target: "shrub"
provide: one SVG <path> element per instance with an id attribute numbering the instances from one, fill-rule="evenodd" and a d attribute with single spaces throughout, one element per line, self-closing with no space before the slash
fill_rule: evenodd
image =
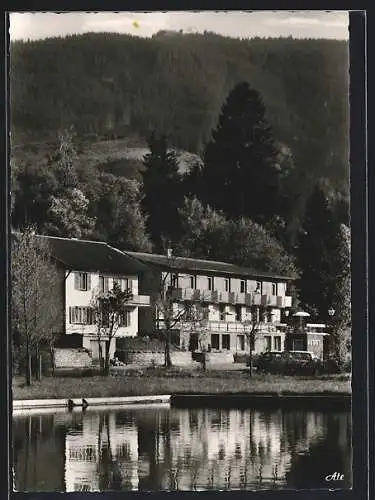
<path id="1" fill-rule="evenodd" d="M 164 353 L 165 343 L 161 339 L 156 337 L 152 338 L 147 336 L 142 336 L 140 337 L 134 337 L 128 338 L 124 337 L 116 339 L 117 352 L 121 351 L 134 352 L 147 352 Z M 176 346 L 172 344 L 171 346 L 171 350 L 179 350 Z M 120 361 L 122 359 L 119 357 Z"/>
<path id="2" fill-rule="evenodd" d="M 246 363 L 246 365 L 249 361 L 249 354 L 241 353 L 235 353 L 234 356 L 234 363 Z"/>

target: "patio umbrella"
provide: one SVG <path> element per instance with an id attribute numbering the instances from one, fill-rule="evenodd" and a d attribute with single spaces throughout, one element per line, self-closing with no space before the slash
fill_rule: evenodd
<path id="1" fill-rule="evenodd" d="M 295 317 L 299 317 L 300 319 L 300 324 L 302 327 L 302 318 L 305 317 L 310 317 L 310 314 L 304 311 L 300 311 L 296 312 L 293 316 Z"/>

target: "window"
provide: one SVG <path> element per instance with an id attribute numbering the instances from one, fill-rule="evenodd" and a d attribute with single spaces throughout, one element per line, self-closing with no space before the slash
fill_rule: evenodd
<path id="1" fill-rule="evenodd" d="M 122 284 L 122 280 L 119 278 L 113 278 L 113 289 L 116 285 L 121 288 Z"/>
<path id="2" fill-rule="evenodd" d="M 172 288 L 178 288 L 178 274 L 172 274 L 171 277 L 171 284 Z"/>
<path id="3" fill-rule="evenodd" d="M 245 349 L 245 339 L 244 335 L 239 335 L 237 336 L 238 350 L 244 351 Z"/>
<path id="4" fill-rule="evenodd" d="M 230 335 L 227 334 L 223 334 L 222 337 L 222 349 L 230 350 Z"/>
<path id="5" fill-rule="evenodd" d="M 75 275 L 75 289 L 83 291 L 86 291 L 90 289 L 90 276 L 88 273 L 80 272 L 76 272 Z"/>
<path id="6" fill-rule="evenodd" d="M 213 277 L 209 277 L 207 278 L 208 282 L 208 290 L 213 290 L 214 286 L 214 279 Z"/>
<path id="7" fill-rule="evenodd" d="M 273 296 L 277 295 L 277 285 L 276 283 L 272 283 L 272 294 Z"/>
<path id="8" fill-rule="evenodd" d="M 241 305 L 236 305 L 235 308 L 235 315 L 236 321 L 241 321 L 242 319 L 242 309 Z"/>
<path id="9" fill-rule="evenodd" d="M 245 280 L 241 280 L 240 283 L 240 292 L 242 293 L 246 293 L 246 282 Z"/>
<path id="10" fill-rule="evenodd" d="M 279 351 L 281 351 L 281 336 L 275 336 L 274 339 L 274 350 Z"/>
<path id="11" fill-rule="evenodd" d="M 225 279 L 225 290 L 226 292 L 230 292 L 230 279 Z"/>
<path id="12" fill-rule="evenodd" d="M 92 309 L 88 307 L 70 307 L 69 310 L 69 320 L 70 324 L 89 324 L 89 325 L 93 324 L 92 317 Z"/>
<path id="13" fill-rule="evenodd" d="M 256 284 L 255 294 L 256 293 L 260 293 L 261 295 L 262 291 L 262 286 L 261 282 L 257 281 Z"/>
<path id="14" fill-rule="evenodd" d="M 130 311 L 125 311 L 120 317 L 119 326 L 122 327 L 129 327 L 131 324 L 131 318 Z"/>
<path id="15" fill-rule="evenodd" d="M 219 334 L 211 334 L 211 349 L 219 350 Z"/>
<path id="16" fill-rule="evenodd" d="M 226 309 L 225 305 L 221 304 L 219 306 L 220 319 L 221 321 L 225 321 L 226 317 Z"/>
<path id="17" fill-rule="evenodd" d="M 194 276 L 190 276 L 190 288 L 194 289 L 195 287 L 196 289 L 195 282 L 195 278 Z"/>
<path id="18" fill-rule="evenodd" d="M 271 349 L 271 336 L 266 336 L 264 337 L 265 345 L 265 349 L 266 351 L 270 351 Z"/>
<path id="19" fill-rule="evenodd" d="M 309 341 L 309 344 L 312 346 L 316 346 L 320 345 L 320 340 L 318 339 L 313 339 Z"/>
<path id="20" fill-rule="evenodd" d="M 99 288 L 100 292 L 104 293 L 108 292 L 109 286 L 109 281 L 108 277 L 102 276 L 103 275 L 99 276 Z"/>
<path id="21" fill-rule="evenodd" d="M 82 447 L 75 447 L 70 449 L 69 452 L 69 459 L 73 461 L 95 462 L 97 458 L 95 448 L 92 446 L 86 446 Z"/>

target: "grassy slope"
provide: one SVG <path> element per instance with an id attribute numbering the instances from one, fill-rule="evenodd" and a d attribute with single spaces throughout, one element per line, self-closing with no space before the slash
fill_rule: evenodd
<path id="1" fill-rule="evenodd" d="M 79 162 L 86 167 L 93 168 L 100 167 L 107 172 L 118 176 L 133 177 L 137 178 L 143 166 L 142 162 L 144 155 L 149 152 L 146 142 L 140 138 L 131 136 L 119 139 L 94 141 L 86 141 L 82 143 L 78 149 Z M 37 164 L 45 162 L 48 155 L 52 154 L 55 147 L 53 142 L 43 142 L 28 143 L 11 146 L 11 155 L 15 162 L 19 164 L 25 162 Z M 194 162 L 201 161 L 198 155 L 184 151 L 177 151 L 178 160 L 181 173 L 185 173 Z"/>
<path id="2" fill-rule="evenodd" d="M 188 372 L 174 370 L 169 373 L 159 369 L 150 369 L 133 373 L 125 373 L 103 377 L 99 376 L 75 378 L 71 377 L 51 377 L 45 378 L 40 382 L 35 382 L 29 387 L 24 386 L 24 380 L 16 377 L 13 381 L 13 399 L 69 398 L 130 396 L 187 393 L 262 393 L 291 392 L 296 394 L 333 392 L 339 394 L 351 394 L 351 381 L 349 376 L 344 375 L 340 376 L 302 377 L 270 376 L 254 376 L 250 379 L 248 375 L 242 372 L 226 372 L 224 377 L 222 372 L 209 371 L 205 374 L 200 371 Z"/>

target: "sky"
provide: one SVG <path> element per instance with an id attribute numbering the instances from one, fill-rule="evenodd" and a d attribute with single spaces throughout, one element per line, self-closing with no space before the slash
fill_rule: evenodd
<path id="1" fill-rule="evenodd" d="M 133 12 L 127 11 L 117 12 L 67 12 L 63 13 L 43 12 L 10 13 L 10 40 L 31 39 L 31 40 L 91 32 L 108 32 L 125 33 L 148 38 L 160 30 L 180 30 L 197 32 L 212 31 L 222 35 L 245 38 L 291 36 L 295 38 L 314 38 L 349 39 L 349 11 L 278 11 L 232 11 L 222 12 L 208 11 L 192 12 L 188 11 L 158 12 Z"/>

